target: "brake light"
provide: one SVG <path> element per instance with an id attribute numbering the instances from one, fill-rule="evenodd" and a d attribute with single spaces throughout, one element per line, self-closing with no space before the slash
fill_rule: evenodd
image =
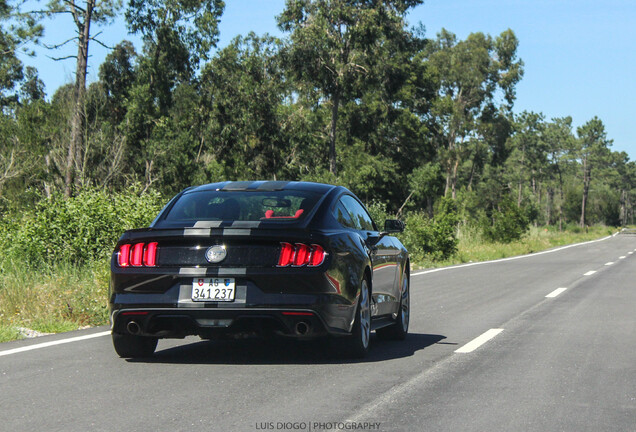
<path id="1" fill-rule="evenodd" d="M 309 261 L 309 266 L 312 267 L 318 266 L 322 264 L 324 260 L 325 256 L 325 252 L 323 247 L 319 246 L 320 245 L 313 244 L 312 247 L 311 255 Z"/>
<path id="2" fill-rule="evenodd" d="M 279 258 L 278 266 L 285 267 L 291 265 L 294 260 L 295 248 L 289 243 L 281 243 L 281 252 Z"/>
<path id="3" fill-rule="evenodd" d="M 152 242 L 147 244 L 145 249 L 144 254 L 143 262 L 144 266 L 152 267 L 156 265 L 156 255 L 158 242 Z"/>
<path id="4" fill-rule="evenodd" d="M 278 262 L 278 267 L 285 267 L 293 265 L 295 267 L 300 267 L 304 266 L 313 267 L 317 267 L 323 263 L 326 255 L 324 248 L 315 244 L 309 245 L 302 243 L 298 243 L 293 245 L 284 241 L 281 245 L 281 249 Z"/>
<path id="5" fill-rule="evenodd" d="M 303 266 L 309 263 L 310 247 L 304 244 L 296 244 L 296 253 L 294 259 L 293 266 Z"/>
<path id="6" fill-rule="evenodd" d="M 158 243 L 156 242 L 152 242 L 147 244 L 142 243 L 126 244 L 120 246 L 117 256 L 117 263 L 119 267 L 152 267 L 156 266 Z"/>
<path id="7" fill-rule="evenodd" d="M 142 266 L 143 252 L 144 244 L 142 243 L 137 243 L 132 246 L 132 248 L 130 256 L 130 261 L 131 265 L 135 267 L 139 267 Z"/>
<path id="8" fill-rule="evenodd" d="M 125 244 L 120 247 L 120 249 L 118 255 L 118 265 L 121 267 L 128 267 L 130 264 L 129 258 L 130 256 L 130 249 L 131 245 L 129 244 Z"/>

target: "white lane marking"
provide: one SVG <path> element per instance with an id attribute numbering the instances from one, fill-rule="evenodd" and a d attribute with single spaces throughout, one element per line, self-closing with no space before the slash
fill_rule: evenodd
<path id="1" fill-rule="evenodd" d="M 628 251 L 628 255 L 632 255 L 634 253 L 630 251 L 629 253 Z"/>
<path id="2" fill-rule="evenodd" d="M 434 374 L 438 371 L 444 369 L 449 362 L 452 362 L 455 356 L 449 356 L 444 359 L 434 364 L 431 368 L 425 369 L 416 375 L 405 381 L 400 381 L 392 387 L 355 411 L 352 415 L 345 420 L 345 423 L 356 423 L 377 414 L 383 406 L 393 403 L 398 396 L 416 389 L 421 389 L 422 385 L 426 382 L 427 378 Z"/>
<path id="3" fill-rule="evenodd" d="M 3 356 L 29 351 L 47 347 L 65 344 L 79 341 L 91 339 L 104 336 L 112 334 L 110 330 L 103 332 L 95 333 L 87 335 L 58 340 L 54 341 L 31 345 L 23 347 L 2 351 L 0 351 L 0 357 Z"/>
<path id="4" fill-rule="evenodd" d="M 584 274 L 584 276 L 588 276 L 592 275 L 596 273 L 596 271 L 592 270 Z"/>
<path id="5" fill-rule="evenodd" d="M 619 259 L 624 259 L 627 257 L 625 256 L 620 256 Z"/>
<path id="6" fill-rule="evenodd" d="M 557 288 L 557 289 L 550 293 L 551 294 L 546 295 L 546 298 L 552 298 L 556 297 L 560 294 L 567 290 L 567 288 Z"/>
<path id="7" fill-rule="evenodd" d="M 612 236 L 608 236 L 603 238 L 586 242 L 569 245 L 558 248 L 540 252 L 524 255 L 494 260 L 470 263 L 432 269 L 410 274 L 413 276 L 418 276 L 436 272 L 449 270 L 468 267 L 493 263 L 509 261 L 542 255 L 556 252 L 570 248 L 602 241 L 612 238 Z"/>
<path id="8" fill-rule="evenodd" d="M 455 353 L 469 353 L 473 351 L 499 334 L 504 330 L 502 329 L 490 329 L 483 334 L 473 340 L 462 347 L 456 350 Z"/>
<path id="9" fill-rule="evenodd" d="M 605 266 L 609 266 L 614 264 L 614 262 L 609 262 L 605 264 Z"/>

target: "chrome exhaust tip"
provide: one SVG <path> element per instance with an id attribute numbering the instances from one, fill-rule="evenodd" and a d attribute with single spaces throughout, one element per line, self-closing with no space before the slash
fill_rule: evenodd
<path id="1" fill-rule="evenodd" d="M 295 328 L 296 334 L 303 336 L 308 334 L 310 330 L 310 324 L 304 321 L 301 321 L 296 324 Z"/>
<path id="2" fill-rule="evenodd" d="M 139 335 L 141 332 L 141 328 L 139 324 L 135 321 L 129 321 L 126 327 L 128 332 L 133 335 Z"/>

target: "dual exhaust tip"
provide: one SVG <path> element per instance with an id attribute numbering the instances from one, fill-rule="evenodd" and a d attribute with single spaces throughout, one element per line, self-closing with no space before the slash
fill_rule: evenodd
<path id="1" fill-rule="evenodd" d="M 311 329 L 311 324 L 306 321 L 300 321 L 296 323 L 295 329 L 295 333 L 300 336 L 304 336 L 310 333 Z M 141 327 L 139 323 L 133 320 L 132 320 L 127 323 L 126 328 L 129 333 L 133 335 L 139 335 L 141 332 Z"/>
<path id="2" fill-rule="evenodd" d="M 299 321 L 296 325 L 295 327 L 295 331 L 297 335 L 303 336 L 309 334 L 311 327 L 310 323 L 309 323 L 305 321 Z"/>
<path id="3" fill-rule="evenodd" d="M 135 321 L 129 321 L 126 327 L 128 332 L 133 335 L 139 335 L 141 332 L 141 326 Z"/>

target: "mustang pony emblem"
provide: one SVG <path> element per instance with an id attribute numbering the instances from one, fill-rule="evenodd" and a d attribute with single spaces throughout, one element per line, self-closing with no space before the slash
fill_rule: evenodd
<path id="1" fill-rule="evenodd" d="M 207 249 L 205 256 L 207 261 L 211 263 L 218 263 L 222 261 L 226 258 L 227 253 L 226 249 L 224 245 L 214 245 Z"/>

